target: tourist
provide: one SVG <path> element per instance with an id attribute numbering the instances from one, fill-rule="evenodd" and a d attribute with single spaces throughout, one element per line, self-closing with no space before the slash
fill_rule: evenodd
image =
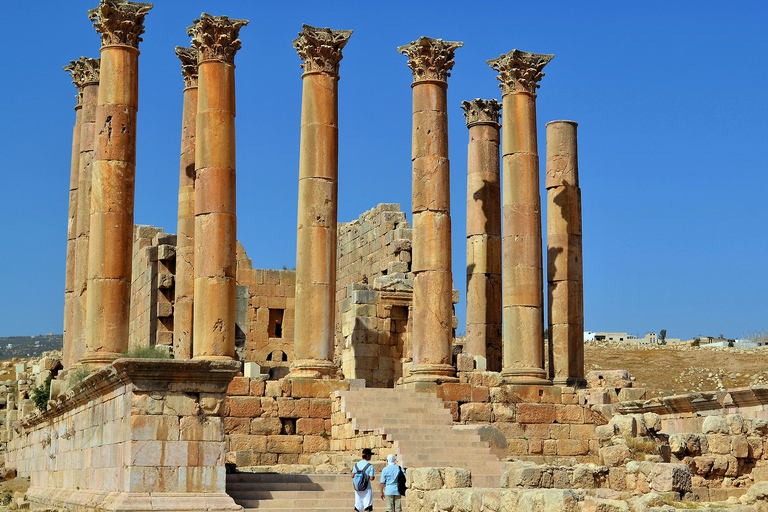
<path id="1" fill-rule="evenodd" d="M 371 456 L 375 453 L 370 449 L 365 447 L 362 451 L 362 459 L 354 465 L 352 474 L 355 491 L 355 510 L 356 512 L 373 511 L 372 500 L 372 483 L 375 478 L 374 469 L 370 462 Z"/>
<path id="2" fill-rule="evenodd" d="M 387 456 L 387 466 L 382 470 L 380 483 L 381 493 L 381 497 L 385 502 L 386 512 L 401 512 L 401 494 L 398 486 L 399 478 L 402 472 L 402 468 L 396 464 L 395 455 L 391 454 Z"/>

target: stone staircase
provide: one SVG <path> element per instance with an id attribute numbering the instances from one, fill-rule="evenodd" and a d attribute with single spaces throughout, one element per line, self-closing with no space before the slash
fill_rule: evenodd
<path id="1" fill-rule="evenodd" d="M 226 487 L 228 493 L 236 503 L 244 507 L 245 511 L 272 512 L 303 511 L 307 512 L 350 511 L 354 509 L 354 497 L 352 480 L 349 474 L 289 474 L 267 473 L 235 473 L 227 475 Z M 374 490 L 378 490 L 378 479 L 374 484 Z M 378 496 L 374 492 L 374 506 Z"/>
<path id="2" fill-rule="evenodd" d="M 453 428 L 452 417 L 444 402 L 433 394 L 403 389 L 364 388 L 337 392 L 342 400 L 342 410 L 351 421 L 354 429 L 361 431 L 372 431 L 383 435 L 394 444 L 399 464 L 404 467 L 448 467 L 465 468 L 471 470 L 473 487 L 498 488 L 506 465 L 490 452 L 489 443 L 481 440 L 475 430 Z"/>

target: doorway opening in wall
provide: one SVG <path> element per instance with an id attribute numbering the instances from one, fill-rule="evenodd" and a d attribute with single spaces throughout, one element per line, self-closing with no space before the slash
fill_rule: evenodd
<path id="1" fill-rule="evenodd" d="M 394 387 L 395 382 L 403 376 L 402 360 L 407 342 L 408 330 L 408 306 L 392 306 L 390 313 L 390 328 L 391 344 L 395 350 L 392 356 L 392 376 L 388 383 L 388 387 Z"/>
<path id="2" fill-rule="evenodd" d="M 284 309 L 273 309 L 269 308 L 268 330 L 268 334 L 269 338 L 282 338 L 282 326 L 284 313 Z"/>
<path id="3" fill-rule="evenodd" d="M 266 360 L 269 361 L 288 361 L 288 357 L 286 353 L 283 351 L 279 350 L 275 350 L 267 355 Z"/>

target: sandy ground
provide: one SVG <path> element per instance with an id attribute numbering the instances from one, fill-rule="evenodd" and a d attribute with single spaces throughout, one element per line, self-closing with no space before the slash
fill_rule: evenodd
<path id="1" fill-rule="evenodd" d="M 728 389 L 758 385 L 768 385 L 768 348 L 752 349 L 659 346 L 651 348 L 614 344 L 602 344 L 588 343 L 585 349 L 585 371 L 619 369 L 628 370 L 636 380 L 633 387 L 647 388 L 647 398 L 703 391 L 708 391 Z"/>

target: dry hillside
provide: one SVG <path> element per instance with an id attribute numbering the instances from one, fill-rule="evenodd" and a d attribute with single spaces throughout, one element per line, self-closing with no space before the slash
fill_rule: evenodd
<path id="1" fill-rule="evenodd" d="M 636 380 L 633 387 L 647 388 L 647 398 L 701 391 L 721 390 L 756 385 L 768 385 L 768 348 L 740 349 L 733 348 L 676 346 L 653 346 L 641 347 L 625 344 L 588 342 L 585 348 L 585 363 L 586 371 L 594 370 L 627 369 Z"/>

